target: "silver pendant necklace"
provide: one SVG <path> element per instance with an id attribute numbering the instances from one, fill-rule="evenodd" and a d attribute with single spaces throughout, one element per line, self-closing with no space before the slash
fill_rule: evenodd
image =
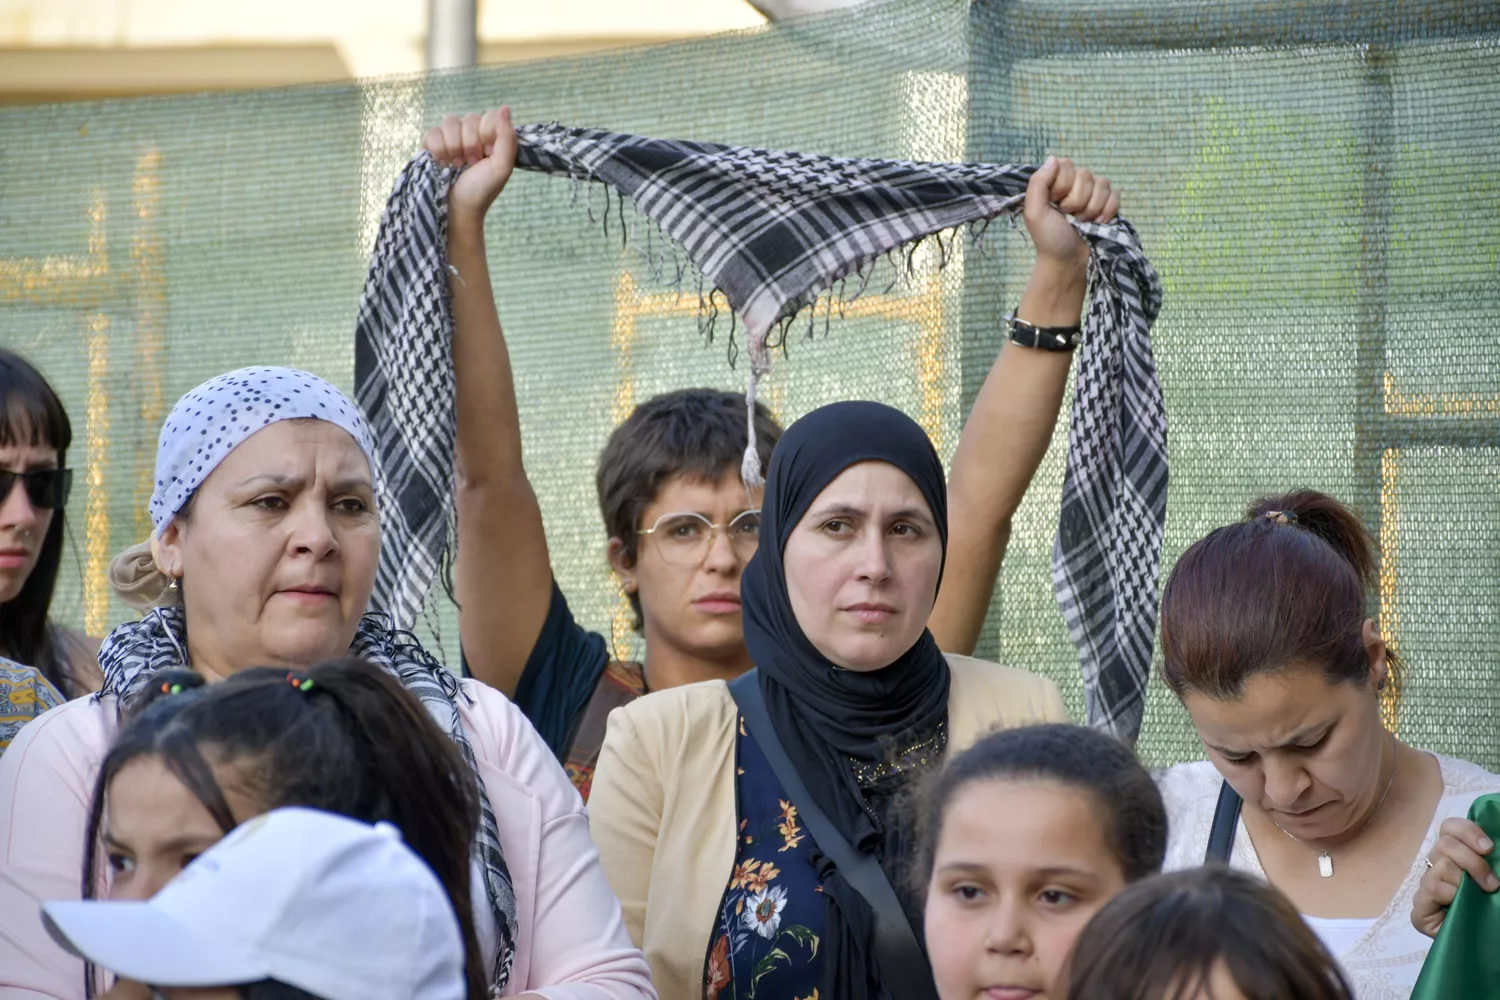
<path id="1" fill-rule="evenodd" d="M 1399 764 L 1399 751 L 1393 747 L 1393 766 L 1392 773 L 1379 800 L 1369 816 L 1356 832 L 1356 836 L 1371 824 L 1393 787 Z M 1334 874 L 1334 866 L 1330 853 L 1326 850 L 1318 852 L 1318 865 L 1319 875 L 1323 878 L 1331 878 Z M 1274 826 L 1298 844 L 1311 850 L 1316 850 L 1272 820 Z"/>

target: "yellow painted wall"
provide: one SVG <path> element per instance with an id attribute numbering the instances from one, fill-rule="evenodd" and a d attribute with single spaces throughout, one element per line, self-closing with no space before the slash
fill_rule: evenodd
<path id="1" fill-rule="evenodd" d="M 328 81 L 413 72 L 423 69 L 427 0 L 0 0 L 0 103 L 24 103 Z M 762 24 L 765 18 L 742 0 L 479 0 L 478 35 L 481 62 L 516 61 L 685 38 Z"/>

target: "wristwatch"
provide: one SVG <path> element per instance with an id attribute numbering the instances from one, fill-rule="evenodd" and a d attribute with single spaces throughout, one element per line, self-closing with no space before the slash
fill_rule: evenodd
<path id="1" fill-rule="evenodd" d="M 1014 311 L 1009 318 L 1010 329 L 1009 338 L 1012 342 L 1025 347 L 1055 352 L 1072 352 L 1081 342 L 1081 327 L 1077 325 L 1065 327 L 1040 327 L 1020 318 Z"/>

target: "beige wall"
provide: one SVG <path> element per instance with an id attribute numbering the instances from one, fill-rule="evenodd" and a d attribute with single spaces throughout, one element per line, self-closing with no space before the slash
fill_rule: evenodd
<path id="1" fill-rule="evenodd" d="M 0 103 L 23 103 L 328 81 L 422 70 L 427 0 L 0 0 Z M 481 62 L 522 60 L 683 38 L 758 25 L 765 17 L 743 0 L 479 0 L 478 30 Z"/>

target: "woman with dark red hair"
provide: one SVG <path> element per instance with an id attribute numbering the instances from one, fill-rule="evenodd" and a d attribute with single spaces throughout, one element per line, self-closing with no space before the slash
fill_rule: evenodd
<path id="1" fill-rule="evenodd" d="M 1409 995 L 1431 942 L 1413 927 L 1409 915 L 1444 820 L 1464 816 L 1475 797 L 1500 790 L 1500 777 L 1472 763 L 1411 747 L 1386 728 L 1379 697 L 1400 665 L 1367 609 L 1377 574 L 1371 538 L 1353 511 L 1323 493 L 1303 491 L 1257 501 L 1242 521 L 1217 529 L 1190 547 L 1175 566 L 1165 587 L 1161 623 L 1164 678 L 1189 713 L 1210 759 L 1171 768 L 1158 779 L 1169 814 L 1168 870 L 1219 860 L 1263 878 L 1287 897 L 1343 966 L 1359 997 Z"/>

